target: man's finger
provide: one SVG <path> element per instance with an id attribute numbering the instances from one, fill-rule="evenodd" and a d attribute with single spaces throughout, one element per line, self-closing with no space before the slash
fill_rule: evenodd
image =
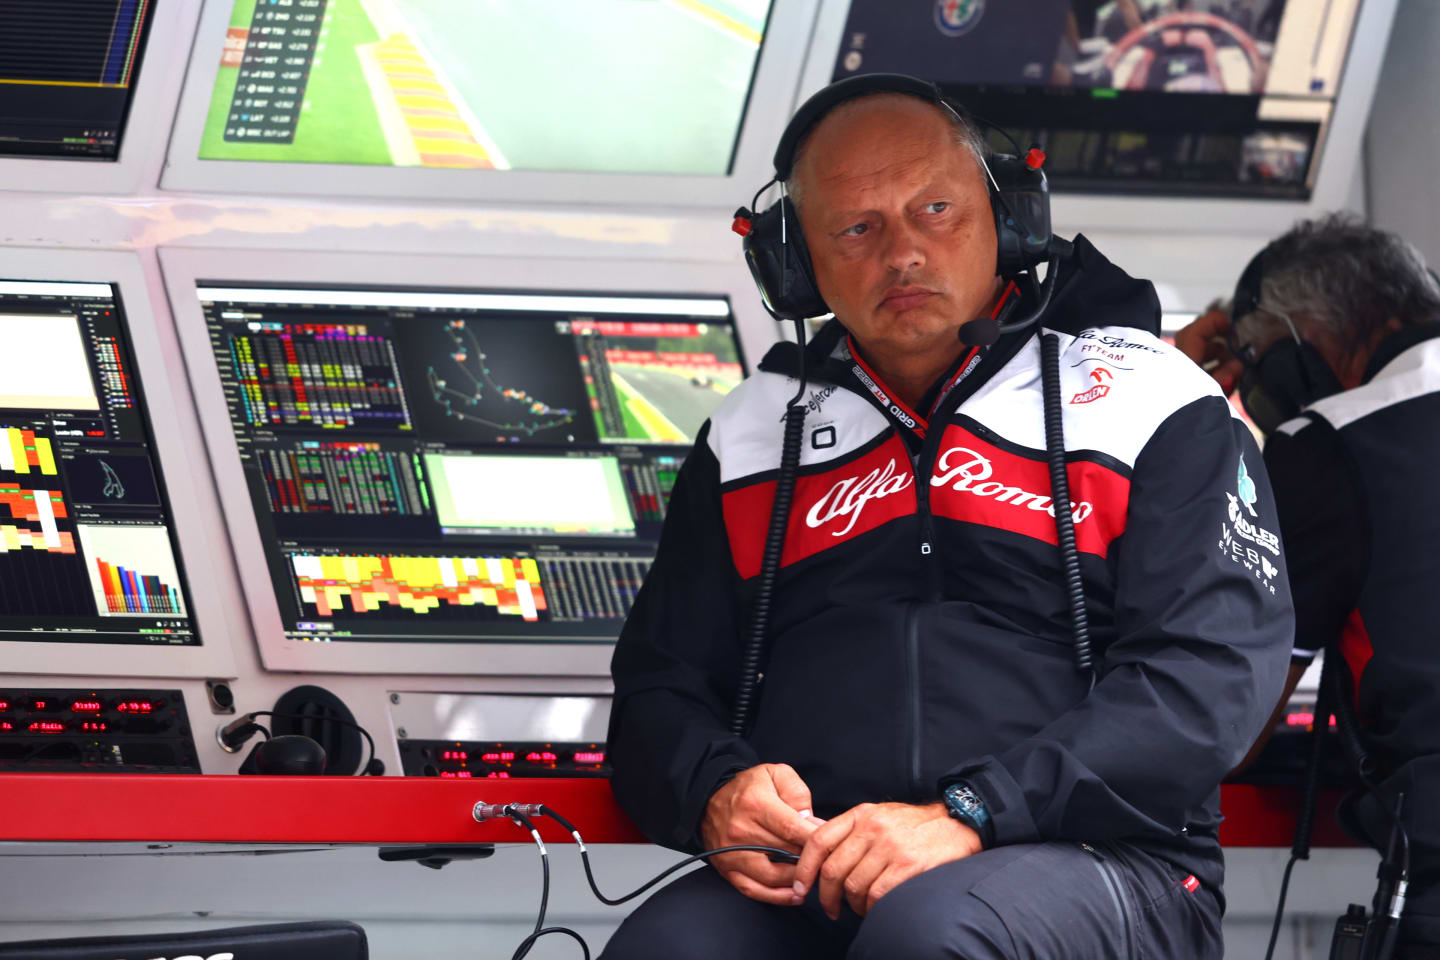
<path id="1" fill-rule="evenodd" d="M 767 831 L 783 842 L 775 845 L 787 848 L 791 846 L 798 849 L 804 846 L 816 829 L 808 810 L 797 809 L 784 802 L 777 795 L 768 799 L 761 797 L 750 812 L 756 826 Z"/>
<path id="2" fill-rule="evenodd" d="M 775 888 L 793 889 L 795 870 L 794 864 L 773 864 L 764 854 L 752 853 L 734 853 L 711 858 L 712 864 L 723 872 L 735 872 L 742 873 L 763 885 Z"/>
<path id="3" fill-rule="evenodd" d="M 811 812 L 813 805 L 809 788 L 791 766 L 784 764 L 776 764 L 770 770 L 777 794 L 784 803 L 796 811 Z"/>
<path id="4" fill-rule="evenodd" d="M 1234 389 L 1245 368 L 1243 362 L 1233 356 L 1211 371 L 1211 375 L 1219 384 L 1227 397 Z"/>
<path id="5" fill-rule="evenodd" d="M 871 883 L 867 896 L 864 911 L 857 911 L 863 915 L 868 913 L 878 901 L 895 888 L 915 875 L 914 870 L 896 865 L 891 865 L 885 870 Z"/>
<path id="6" fill-rule="evenodd" d="M 870 850 L 872 840 L 852 833 L 832 851 L 821 866 L 819 873 L 818 896 L 823 909 L 832 920 L 838 919 L 842 901 L 845 897 L 845 886 L 852 872 Z"/>
<path id="7" fill-rule="evenodd" d="M 1195 363 L 1202 363 L 1206 357 L 1208 346 L 1214 339 L 1224 337 L 1230 327 L 1230 316 L 1222 310 L 1211 310 L 1199 316 L 1176 333 L 1174 340 L 1175 346 Z"/>
<path id="8" fill-rule="evenodd" d="M 796 896 L 791 888 L 772 888 L 759 883 L 742 873 L 736 872 L 722 873 L 723 877 L 739 892 L 751 899 L 764 903 L 780 906 L 789 906 L 798 905 L 803 899 Z"/>
<path id="9" fill-rule="evenodd" d="M 893 865 L 890 859 L 880 853 L 878 847 L 872 846 L 866 851 L 865 856 L 851 869 L 843 884 L 844 897 L 857 915 L 864 916 L 868 910 L 870 893 L 873 883 Z"/>
<path id="10" fill-rule="evenodd" d="M 795 883 L 797 894 L 805 896 L 814 883 L 821 865 L 839 843 L 850 834 L 854 823 L 854 811 L 847 811 L 813 831 L 801 852 Z"/>

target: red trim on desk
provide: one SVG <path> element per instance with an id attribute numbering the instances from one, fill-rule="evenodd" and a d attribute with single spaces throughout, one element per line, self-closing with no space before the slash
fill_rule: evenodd
<path id="1" fill-rule="evenodd" d="M 40 841 L 134 841 L 292 843 L 434 843 L 531 842 L 528 832 L 506 820 L 475 823 L 471 811 L 476 802 L 543 802 L 575 824 L 587 843 L 645 843 L 645 838 L 633 827 L 615 802 L 607 781 L 592 779 L 484 780 L 462 781 L 417 777 L 350 778 L 207 775 L 45 774 L 0 774 L 0 839 Z M 565 843 L 572 838 L 551 820 L 536 821 L 545 840 Z"/>
<path id="2" fill-rule="evenodd" d="M 0 774 L 0 841 L 116 842 L 133 841 L 268 843 L 423 843 L 530 842 L 528 833 L 508 821 L 474 822 L 470 811 L 476 802 L 542 802 L 574 822 L 587 843 L 646 843 L 615 802 L 607 780 L 589 779 L 450 780 L 397 777 L 363 778 L 200 775 L 52 774 Z M 1223 785 L 1221 840 L 1226 847 L 1259 846 L 1290 846 L 1299 792 L 1294 788 Z M 1353 846 L 1334 822 L 1333 812 L 1339 791 L 1321 791 L 1314 846 Z M 551 820 L 536 821 L 546 841 L 567 843 L 571 837 Z"/>

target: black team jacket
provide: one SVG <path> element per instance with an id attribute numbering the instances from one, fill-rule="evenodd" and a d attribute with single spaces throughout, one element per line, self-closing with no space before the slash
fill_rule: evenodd
<path id="1" fill-rule="evenodd" d="M 1259 450 L 1210 377 L 1154 335 L 1160 314 L 1152 284 L 1130 278 L 1079 237 L 1041 326 L 1058 334 L 1067 466 L 1097 669 L 1096 683 L 1077 669 L 1045 460 L 1038 339 L 1033 329 L 961 358 L 918 411 L 902 407 L 850 351 L 846 332 L 833 320 L 808 347 L 808 419 L 757 706 L 746 738 L 728 732 L 744 634 L 778 471 L 785 405 L 796 389 L 794 344 L 779 344 L 715 412 L 679 474 L 656 561 L 621 634 L 611 665 L 616 689 L 609 738 L 615 795 L 641 830 L 656 843 L 694 852 L 709 795 L 738 770 L 763 762 L 789 762 L 810 786 L 816 815 L 827 819 L 862 801 L 935 801 L 946 784 L 963 779 L 984 799 L 993 817 L 996 845 L 1039 841 L 1132 842 L 1220 891 L 1219 783 L 1259 733 L 1281 690 L 1292 645 L 1293 617 L 1273 501 Z"/>

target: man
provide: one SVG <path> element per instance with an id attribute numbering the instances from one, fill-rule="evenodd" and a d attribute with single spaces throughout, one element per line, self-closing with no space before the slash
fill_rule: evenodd
<path id="1" fill-rule="evenodd" d="M 1381 792 L 1356 804 L 1350 824 L 1372 844 L 1383 848 L 1390 831 L 1385 812 L 1403 791 L 1411 856 L 1411 885 L 1400 938 L 1416 956 L 1440 957 L 1440 630 L 1440 511 L 1424 502 L 1440 473 L 1440 288 L 1417 252 L 1400 238 L 1338 216 L 1300 224 L 1270 245 L 1252 263 L 1241 280 L 1233 312 L 1212 310 L 1176 335 L 1177 346 L 1198 362 L 1213 362 L 1212 373 L 1227 393 L 1239 385 L 1242 398 L 1267 436 L 1265 459 L 1274 486 L 1296 611 L 1295 655 L 1281 707 L 1316 651 L 1336 649 L 1347 664 L 1367 747 L 1380 765 Z"/>
<path id="2" fill-rule="evenodd" d="M 769 522 L 785 402 L 796 390 L 797 348 L 778 345 L 705 426 L 675 488 L 658 556 L 616 649 L 610 744 L 616 798 L 651 840 L 687 851 L 757 843 L 800 853 L 795 866 L 753 852 L 725 855 L 661 891 L 626 920 L 607 947 L 607 957 L 1112 957 L 1220 957 L 1223 864 L 1216 838 L 1218 782 L 1257 733 L 1281 684 L 1292 625 L 1278 542 L 1249 559 L 1244 542 L 1219 538 L 1237 501 L 1255 530 L 1274 514 L 1258 451 L 1209 378 L 1152 335 L 1159 309 L 1151 284 L 1129 278 L 1078 237 L 1043 322 L 1057 333 L 1072 513 L 1096 656 L 1094 678 L 1078 669 L 1046 462 L 1036 330 L 1008 334 L 983 351 L 956 338 L 964 324 L 995 313 L 1007 292 L 996 279 L 997 238 L 980 138 L 957 114 L 924 97 L 887 93 L 844 100 L 806 129 L 789 180 L 820 292 L 836 315 L 808 348 L 808 415 L 756 710 L 746 737 L 728 732 L 746 620 Z"/>

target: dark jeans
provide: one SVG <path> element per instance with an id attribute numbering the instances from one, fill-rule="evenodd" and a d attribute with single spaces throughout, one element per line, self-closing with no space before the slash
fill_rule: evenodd
<path id="1" fill-rule="evenodd" d="M 682 876 L 636 909 L 609 941 L 601 960 L 671 960 L 676 957 L 754 960 L 856 960 L 954 958 L 969 960 L 1091 960 L 1095 958 L 1155 958 L 1159 960 L 1206 960 L 1223 957 L 1219 902 L 1212 890 L 1187 888 L 1185 871 L 1125 844 L 1102 845 L 1092 853 L 1071 842 L 1003 846 L 927 871 L 891 891 L 863 920 L 845 908 L 837 922 L 827 919 L 813 892 L 801 907 L 773 907 L 747 899 L 710 868 Z"/>

